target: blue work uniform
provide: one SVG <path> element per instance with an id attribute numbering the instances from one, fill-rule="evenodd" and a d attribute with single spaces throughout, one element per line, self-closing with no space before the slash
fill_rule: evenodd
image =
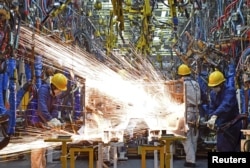
<path id="1" fill-rule="evenodd" d="M 50 121 L 53 118 L 58 118 L 58 107 L 59 99 L 56 97 L 52 95 L 51 91 L 50 84 L 44 83 L 46 84 L 41 85 L 41 86 L 38 91 L 38 111 L 40 115 L 40 116 L 44 122 Z"/>
<path id="2" fill-rule="evenodd" d="M 237 100 L 236 95 L 236 91 L 234 87 L 224 85 L 221 89 L 221 91 L 217 93 L 212 90 L 210 93 L 210 99 L 209 112 L 210 116 L 214 115 L 218 116 L 216 122 L 217 128 L 218 126 L 217 133 L 217 151 L 220 152 L 225 152 L 240 151 L 241 126 L 241 122 L 238 122 L 232 126 L 226 129 L 220 129 L 223 126 L 231 121 L 236 118 L 236 117 L 239 113 L 239 109 Z"/>
<path id="3" fill-rule="evenodd" d="M 207 93 L 208 88 L 207 81 L 208 75 L 207 71 L 203 71 L 198 75 L 197 82 L 199 83 L 201 95 L 201 103 L 199 107 L 200 117 L 205 117 L 203 118 L 207 117 L 208 113 L 208 111 L 206 107 L 208 106 L 208 91 Z"/>

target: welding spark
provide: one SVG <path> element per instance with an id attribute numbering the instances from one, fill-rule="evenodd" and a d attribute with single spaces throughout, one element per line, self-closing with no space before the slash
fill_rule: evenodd
<path id="1" fill-rule="evenodd" d="M 122 114 L 117 114 L 117 117 L 113 116 L 113 118 L 119 118 L 120 122 L 115 127 L 112 125 L 103 125 L 103 120 L 107 121 L 109 119 L 99 119 L 95 124 L 98 128 L 107 129 L 111 127 L 114 129 L 126 129 L 128 123 L 131 118 L 140 118 L 144 119 L 149 127 L 165 128 L 166 126 L 165 120 L 170 113 L 175 112 L 175 107 L 174 102 L 171 101 L 164 85 L 164 81 L 160 75 L 156 71 L 149 61 L 136 53 L 135 51 L 131 50 L 132 54 L 136 55 L 137 61 L 132 63 L 128 61 L 122 56 L 118 54 L 111 55 L 117 59 L 120 63 L 119 66 L 117 62 L 107 57 L 104 63 L 96 60 L 94 55 L 82 50 L 76 46 L 70 46 L 67 44 L 57 42 L 46 35 L 36 34 L 34 40 L 32 37 L 33 32 L 26 28 L 22 27 L 21 32 L 20 44 L 30 50 L 35 43 L 34 52 L 43 56 L 44 60 L 52 60 L 57 65 L 71 71 L 80 77 L 86 79 L 86 84 L 87 92 L 91 89 L 97 90 L 104 95 L 110 98 L 114 102 L 121 105 L 121 109 L 116 111 Z M 121 66 L 122 64 L 123 69 L 116 68 Z M 43 62 L 45 66 L 48 62 Z"/>

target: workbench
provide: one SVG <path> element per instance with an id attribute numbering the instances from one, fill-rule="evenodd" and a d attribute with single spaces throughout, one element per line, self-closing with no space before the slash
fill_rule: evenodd
<path id="1" fill-rule="evenodd" d="M 167 136 L 162 136 L 161 135 L 160 140 L 164 141 L 165 145 L 165 168 L 172 168 L 173 166 L 173 158 L 172 147 L 172 143 L 175 141 L 182 140 L 186 140 L 186 137 L 182 136 L 178 136 L 166 135 Z"/>
<path id="2" fill-rule="evenodd" d="M 140 145 L 138 150 L 139 150 L 140 155 L 141 153 L 141 168 L 146 168 L 146 155 L 147 151 L 157 151 L 155 152 L 159 151 L 160 157 L 160 166 L 159 166 L 160 168 L 164 168 L 164 149 L 165 145 L 160 145 L 160 144 L 155 146 L 153 145 Z M 157 166 L 153 167 L 155 168 L 158 167 L 158 164 Z"/>
<path id="3" fill-rule="evenodd" d="M 250 148 L 250 129 L 242 129 L 241 131 L 245 137 L 245 139 L 241 139 L 241 152 L 249 152 Z"/>
<path id="4" fill-rule="evenodd" d="M 60 142 L 62 143 L 61 152 L 62 152 L 61 154 L 61 158 L 62 168 L 67 168 L 67 144 L 68 142 L 72 142 L 72 139 L 70 138 L 60 138 L 60 135 L 59 137 L 51 138 L 44 139 L 44 142 Z"/>
<path id="5" fill-rule="evenodd" d="M 89 156 L 89 168 L 94 168 L 94 147 L 92 146 L 88 146 L 90 147 L 73 147 L 69 149 L 70 155 L 70 168 L 75 168 L 75 152 L 88 152 Z"/>
<path id="6" fill-rule="evenodd" d="M 146 168 L 146 157 L 147 151 L 154 151 L 154 155 L 158 153 L 159 151 L 160 159 L 160 164 L 159 166 L 157 162 L 154 166 L 154 168 L 159 168 L 157 167 L 164 168 L 172 168 L 173 166 L 173 154 L 172 143 L 175 141 L 182 140 L 186 140 L 186 137 L 182 136 L 175 136 L 171 134 L 171 135 L 162 136 L 160 137 L 158 142 L 157 143 L 156 141 L 154 145 L 146 144 L 140 145 L 138 148 L 138 153 L 141 154 L 141 168 Z M 156 156 L 155 158 L 157 158 Z"/>

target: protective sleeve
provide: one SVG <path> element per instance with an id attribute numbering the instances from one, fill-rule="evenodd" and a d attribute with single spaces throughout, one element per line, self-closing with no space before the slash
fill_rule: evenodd
<path id="1" fill-rule="evenodd" d="M 228 89 L 222 94 L 225 94 L 221 97 L 222 99 L 222 100 L 218 107 L 215 109 L 214 110 L 211 115 L 215 115 L 219 116 L 230 111 L 234 108 L 236 102 L 237 102 L 235 94 L 236 94 L 234 89 Z M 214 108 L 212 105 L 211 110 Z"/>
<path id="2" fill-rule="evenodd" d="M 210 94 L 209 111 L 209 116 L 211 117 L 212 116 L 214 111 L 215 111 L 215 101 L 216 95 L 214 91 L 211 91 Z"/>
<path id="3" fill-rule="evenodd" d="M 45 85 L 46 86 L 42 86 L 39 88 L 38 95 L 38 107 L 39 113 L 40 111 L 42 116 L 46 121 L 50 121 L 53 117 L 51 115 L 49 110 L 48 103 L 47 103 L 50 99 L 50 93 L 49 86 Z"/>

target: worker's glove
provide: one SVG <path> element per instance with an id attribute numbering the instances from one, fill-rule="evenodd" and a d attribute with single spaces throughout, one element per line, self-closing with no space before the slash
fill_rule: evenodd
<path id="1" fill-rule="evenodd" d="M 212 115 L 212 116 L 207 122 L 207 127 L 208 127 L 213 130 L 214 130 L 215 124 L 217 117 L 216 115 Z"/>
<path id="2" fill-rule="evenodd" d="M 47 122 L 48 126 L 52 128 L 57 128 L 62 126 L 62 124 L 58 119 L 54 118 L 52 119 L 51 120 Z"/>

